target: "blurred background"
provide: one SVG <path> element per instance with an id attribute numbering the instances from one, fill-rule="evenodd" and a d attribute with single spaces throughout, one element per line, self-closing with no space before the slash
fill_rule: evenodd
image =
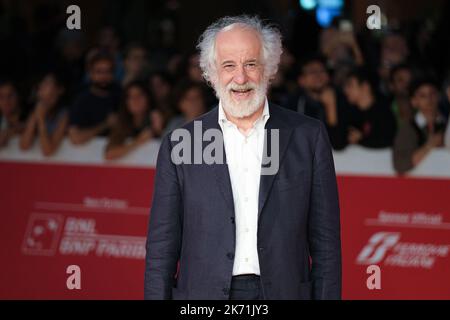
<path id="1" fill-rule="evenodd" d="M 141 298 L 145 236 L 153 186 L 154 167 L 161 137 L 213 108 L 218 103 L 213 89 L 204 82 L 198 63 L 197 40 L 207 26 L 224 15 L 255 14 L 281 28 L 284 48 L 279 70 L 268 92 L 269 101 L 320 120 L 326 125 L 334 153 L 341 199 L 344 265 L 344 299 L 417 298 L 450 298 L 450 285 L 441 281 L 450 266 L 449 252 L 450 206 L 446 200 L 450 188 L 450 2 L 442 0 L 379 0 L 239 0 L 217 1 L 195 0 L 104 0 L 77 1 L 43 0 L 0 0 L 0 179 L 2 183 L 0 201 L 2 255 L 1 298 Z M 70 261 L 86 269 L 87 290 L 67 291 L 65 267 Z M 382 290 L 369 290 L 366 286 L 366 265 L 382 264 L 386 281 Z M 68 30 L 66 23 L 71 14 L 65 10 L 74 3 L 80 7 L 81 30 Z M 371 4 L 380 7 L 380 29 L 369 29 L 366 22 L 372 14 L 365 11 Z M 27 271 L 31 265 L 41 276 L 37 278 Z M 130 277 L 117 277 L 125 271 Z"/>

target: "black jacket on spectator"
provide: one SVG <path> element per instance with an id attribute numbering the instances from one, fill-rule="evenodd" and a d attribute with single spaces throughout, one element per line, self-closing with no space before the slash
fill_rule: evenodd
<path id="1" fill-rule="evenodd" d="M 356 128 L 363 134 L 363 138 L 360 140 L 359 144 L 365 147 L 372 148 L 381 148 L 392 147 L 396 132 L 396 120 L 389 106 L 388 102 L 381 98 L 377 98 L 374 104 L 368 110 L 361 110 L 353 106 L 350 107 L 350 117 L 349 126 Z"/>
<path id="2" fill-rule="evenodd" d="M 105 120 L 110 113 L 117 111 L 120 98 L 120 91 L 119 87 L 113 86 L 110 90 L 110 94 L 106 96 L 102 96 L 94 95 L 88 87 L 77 96 L 70 110 L 69 116 L 70 120 L 70 125 L 74 125 L 80 128 L 88 128 L 96 126 Z M 108 130 L 106 130 L 99 135 L 104 136 L 108 135 Z"/>
<path id="3" fill-rule="evenodd" d="M 347 145 L 347 129 L 350 115 L 349 114 L 349 107 L 347 102 L 341 91 L 335 89 L 336 95 L 336 103 L 338 123 L 334 126 L 327 125 L 325 109 L 322 103 L 310 97 L 304 90 L 300 89 L 297 93 L 287 100 L 285 107 L 289 109 L 322 121 L 326 126 L 331 144 L 334 150 L 339 150 L 343 148 Z"/>

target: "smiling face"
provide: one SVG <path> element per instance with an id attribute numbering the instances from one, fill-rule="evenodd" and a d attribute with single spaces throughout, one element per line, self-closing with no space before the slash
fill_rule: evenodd
<path id="1" fill-rule="evenodd" d="M 218 33 L 215 44 L 216 50 L 215 66 L 217 71 L 216 76 L 212 80 L 214 87 L 219 98 L 222 102 L 223 107 L 232 117 L 241 118 L 250 116 L 263 106 L 268 85 L 268 80 L 264 75 L 264 68 L 262 58 L 262 52 L 261 39 L 255 30 L 237 25 L 233 25 Z"/>

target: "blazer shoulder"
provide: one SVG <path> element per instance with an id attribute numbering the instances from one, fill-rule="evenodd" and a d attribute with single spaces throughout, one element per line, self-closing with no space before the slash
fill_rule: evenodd
<path id="1" fill-rule="evenodd" d="M 193 132 L 194 128 L 194 122 L 198 121 L 202 123 L 202 125 L 203 129 L 207 129 L 212 128 L 219 127 L 218 122 L 218 106 L 216 106 L 216 107 L 194 119 L 181 126 L 181 128 L 185 129 L 191 132 Z"/>
<path id="2" fill-rule="evenodd" d="M 274 104 L 270 104 L 271 116 L 279 117 L 283 121 L 287 127 L 304 130 L 312 131 L 316 132 L 320 128 L 321 124 L 320 120 L 311 117 L 278 105 Z"/>

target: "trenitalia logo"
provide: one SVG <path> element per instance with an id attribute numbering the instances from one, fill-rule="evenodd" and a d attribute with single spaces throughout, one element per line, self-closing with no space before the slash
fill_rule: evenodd
<path id="1" fill-rule="evenodd" d="M 357 259 L 358 264 L 376 264 L 381 261 L 384 257 L 388 249 L 392 248 L 396 244 L 400 238 L 400 233 L 384 232 L 380 232 L 373 235 L 370 239 L 368 243 L 362 250 Z"/>
<path id="2" fill-rule="evenodd" d="M 414 243 L 400 242 L 401 233 L 397 232 L 377 232 L 369 240 L 366 246 L 365 245 L 355 261 L 359 264 L 369 265 L 382 263 L 388 266 L 431 269 L 438 258 L 446 258 L 450 250 L 450 245 L 446 244 Z"/>

